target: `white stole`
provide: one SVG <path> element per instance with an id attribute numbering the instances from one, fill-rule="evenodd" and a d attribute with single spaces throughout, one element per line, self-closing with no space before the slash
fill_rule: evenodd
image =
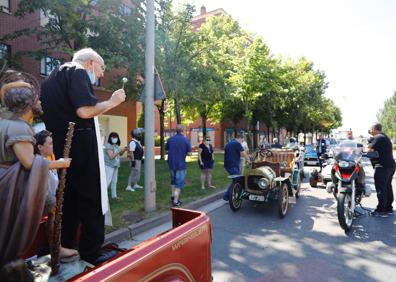
<path id="1" fill-rule="evenodd" d="M 102 213 L 105 215 L 105 225 L 112 226 L 112 218 L 110 210 L 108 195 L 107 190 L 107 184 L 105 167 L 103 149 L 103 145 L 102 140 L 100 134 L 100 128 L 99 121 L 97 116 L 94 117 L 94 122 L 97 142 L 98 150 L 99 167 L 100 173 L 101 198 Z"/>

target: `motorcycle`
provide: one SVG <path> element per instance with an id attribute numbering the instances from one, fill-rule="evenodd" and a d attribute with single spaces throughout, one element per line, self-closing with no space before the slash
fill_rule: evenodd
<path id="1" fill-rule="evenodd" d="M 356 210 L 356 206 L 361 204 L 362 198 L 371 196 L 371 185 L 365 184 L 365 175 L 361 160 L 362 160 L 362 157 L 373 158 L 378 157 L 378 152 L 373 152 L 363 153 L 361 148 L 359 148 L 356 142 L 348 140 L 339 144 L 335 151 L 335 160 L 332 168 L 331 175 L 332 181 L 327 184 L 326 189 L 328 193 L 333 193 L 337 201 L 337 215 L 340 226 L 347 232 L 351 229 L 354 217 L 358 213 Z"/>

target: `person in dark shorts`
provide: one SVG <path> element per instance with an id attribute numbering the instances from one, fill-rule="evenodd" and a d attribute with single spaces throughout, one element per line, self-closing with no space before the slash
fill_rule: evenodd
<path id="1" fill-rule="evenodd" d="M 179 123 L 176 127 L 177 134 L 168 139 L 165 149 L 168 151 L 168 157 L 167 161 L 170 173 L 171 181 L 171 191 L 172 189 L 171 202 L 172 206 L 176 207 L 180 207 L 182 203 L 179 199 L 181 191 L 185 187 L 186 167 L 186 162 L 185 160 L 188 155 L 191 156 L 192 149 L 190 142 L 183 134 L 184 130 L 184 126 Z"/>
<path id="2" fill-rule="evenodd" d="M 375 169 L 374 178 L 375 186 L 377 194 L 378 202 L 377 208 L 372 212 L 372 215 L 380 215 L 389 213 L 393 213 L 393 205 L 394 197 L 392 187 L 392 181 L 395 170 L 395 162 L 393 156 L 393 149 L 392 144 L 390 140 L 382 131 L 382 125 L 376 122 L 371 128 L 371 134 L 373 135 L 373 139 L 369 145 L 369 151 L 377 151 L 379 155 L 378 159 L 372 161 Z"/>
<path id="3" fill-rule="evenodd" d="M 211 144 L 211 140 L 209 136 L 204 137 L 204 142 L 199 145 L 198 152 L 198 160 L 199 166 L 201 170 L 201 189 L 205 191 L 205 180 L 207 180 L 208 186 L 210 188 L 211 188 L 215 189 L 216 187 L 212 185 L 212 173 L 214 162 L 214 152 L 213 147 Z"/>

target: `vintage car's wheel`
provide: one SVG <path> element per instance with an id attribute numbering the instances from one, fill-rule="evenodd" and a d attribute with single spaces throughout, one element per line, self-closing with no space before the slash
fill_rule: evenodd
<path id="1" fill-rule="evenodd" d="M 288 209 L 289 200 L 289 196 L 288 185 L 285 183 L 283 183 L 279 189 L 278 194 L 278 209 L 279 215 L 282 219 L 286 214 Z"/>
<path id="2" fill-rule="evenodd" d="M 347 232 L 349 231 L 352 225 L 353 219 L 353 214 L 351 209 L 352 201 L 351 195 L 347 193 L 340 193 L 338 197 L 337 206 L 337 214 L 339 223 L 342 228 Z"/>
<path id="3" fill-rule="evenodd" d="M 229 202 L 230 208 L 234 211 L 238 211 L 241 207 L 242 201 L 241 197 L 242 191 L 242 186 L 238 183 L 234 183 L 231 192 L 231 196 Z"/>

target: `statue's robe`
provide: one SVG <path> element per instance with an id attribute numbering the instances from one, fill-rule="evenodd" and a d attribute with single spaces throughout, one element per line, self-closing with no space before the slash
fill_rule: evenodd
<path id="1" fill-rule="evenodd" d="M 48 175 L 48 161 L 40 156 L 35 156 L 31 170 L 27 170 L 18 162 L 8 167 L 0 166 L 0 263 L 0 267 L 11 261 L 22 257 L 24 253 L 35 239 L 43 213 L 47 195 Z"/>

